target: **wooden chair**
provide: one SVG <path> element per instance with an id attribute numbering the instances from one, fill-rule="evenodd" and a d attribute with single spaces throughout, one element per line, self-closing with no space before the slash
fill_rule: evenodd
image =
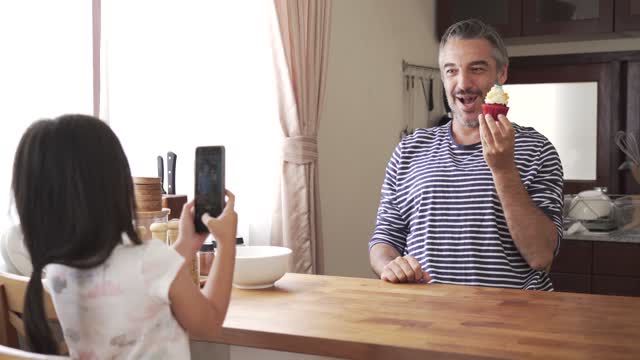
<path id="1" fill-rule="evenodd" d="M 13 348 L 19 348 L 18 335 L 26 339 L 26 332 L 22 316 L 24 309 L 24 300 L 29 277 L 12 274 L 0 271 L 0 345 L 4 345 Z M 57 321 L 57 315 L 50 296 L 45 289 L 45 313 L 48 321 Z M 58 345 L 58 354 L 68 354 L 68 349 L 63 340 Z"/>
<path id="2" fill-rule="evenodd" d="M 29 352 L 24 351 L 1 345 L 0 346 L 0 360 L 22 360 L 26 359 L 39 360 L 50 360 L 67 359 L 71 359 L 68 357 L 59 356 L 51 355 L 46 355 Z"/>

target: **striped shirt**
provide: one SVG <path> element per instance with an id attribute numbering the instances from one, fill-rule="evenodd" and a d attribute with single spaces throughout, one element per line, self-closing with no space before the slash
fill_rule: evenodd
<path id="1" fill-rule="evenodd" d="M 518 251 L 510 234 L 502 206 L 496 191 L 491 172 L 483 156 L 482 144 L 464 145 L 457 144 L 451 135 L 451 122 L 443 126 L 417 130 L 411 135 L 404 138 L 396 148 L 386 169 L 375 231 L 369 243 L 369 249 L 380 242 L 391 245 L 401 254 L 414 256 L 431 278 L 431 283 L 461 284 L 552 291 L 553 286 L 546 272 L 533 270 Z M 533 202 L 555 223 L 558 231 L 558 248 L 562 237 L 563 175 L 561 162 L 556 150 L 548 139 L 533 129 L 513 124 L 515 135 L 515 160 L 523 184 Z"/>

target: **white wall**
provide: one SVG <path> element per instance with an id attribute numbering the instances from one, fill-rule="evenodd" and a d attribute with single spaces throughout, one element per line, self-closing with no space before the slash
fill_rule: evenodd
<path id="1" fill-rule="evenodd" d="M 386 164 L 398 140 L 402 124 L 402 74 L 401 63 L 403 58 L 412 63 L 435 66 L 437 50 L 434 30 L 434 1 L 408 0 L 397 1 L 379 0 L 334 0 L 333 5 L 326 99 L 319 130 L 319 162 L 325 268 L 326 275 L 373 276 L 369 266 L 367 244 L 373 229 Z"/>
<path id="2" fill-rule="evenodd" d="M 435 0 L 333 0 L 332 25 L 326 99 L 319 131 L 319 162 L 325 273 L 331 275 L 373 277 L 368 261 L 367 243 L 372 233 L 385 166 L 398 140 L 398 134 L 402 127 L 402 88 L 401 63 L 403 58 L 414 63 L 435 66 L 437 62 L 437 45 L 435 25 Z M 640 38 L 508 46 L 510 56 L 524 56 L 573 53 L 640 50 Z"/>

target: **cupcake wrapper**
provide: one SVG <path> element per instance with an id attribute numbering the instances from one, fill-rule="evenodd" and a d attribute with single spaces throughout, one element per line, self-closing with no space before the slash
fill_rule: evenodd
<path id="1" fill-rule="evenodd" d="M 483 115 L 490 114 L 497 122 L 498 118 L 499 113 L 500 114 L 507 115 L 509 108 L 509 107 L 504 105 L 498 104 L 482 104 Z"/>

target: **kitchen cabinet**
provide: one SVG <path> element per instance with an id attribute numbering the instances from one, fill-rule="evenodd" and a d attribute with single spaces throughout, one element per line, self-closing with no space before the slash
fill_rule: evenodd
<path id="1" fill-rule="evenodd" d="M 522 31 L 522 36 L 568 34 L 601 33 L 610 33 L 614 31 L 614 10 L 614 0 L 592 0 L 588 1 L 582 0 L 531 0 L 523 2 Z"/>
<path id="2" fill-rule="evenodd" d="M 640 1 L 634 0 L 497 0 L 486 1 L 466 0 L 438 0 L 437 5 L 437 27 L 438 35 L 442 36 L 447 27 L 459 20 L 477 18 L 495 27 L 503 37 L 508 39 L 521 38 L 540 39 L 543 35 L 547 40 L 572 38 L 577 36 L 598 38 L 619 36 L 623 34 L 633 34 L 640 29 Z"/>
<path id="3" fill-rule="evenodd" d="M 640 296 L 640 243 L 625 243 L 602 241 L 563 240 L 561 246 L 560 253 L 553 263 L 550 275 L 556 291 L 611 295 Z"/>
<path id="4" fill-rule="evenodd" d="M 640 244 L 628 243 L 604 242 L 594 242 L 593 247 L 593 274 L 604 275 L 623 276 L 636 277 L 640 278 Z"/>
<path id="5" fill-rule="evenodd" d="M 592 265 L 593 241 L 563 240 L 561 243 L 561 247 L 559 255 L 554 261 L 552 265 L 552 271 L 575 274 L 590 274 L 592 270 Z"/>
<path id="6" fill-rule="evenodd" d="M 560 253 L 552 265 L 551 276 L 555 291 L 559 291 L 581 293 L 591 293 L 592 251 L 592 241 L 581 241 L 563 240 Z"/>
<path id="7" fill-rule="evenodd" d="M 626 125 L 627 131 L 631 131 L 639 137 L 640 133 L 640 59 L 636 59 L 628 62 L 625 67 L 627 75 L 621 93 L 621 97 L 626 100 L 626 108 L 622 110 L 624 118 L 626 119 Z M 633 177 L 629 171 L 623 172 L 623 188 L 625 193 L 634 194 L 640 194 L 640 185 Z M 640 4 L 640 0 L 635 2 Z"/>
<path id="8" fill-rule="evenodd" d="M 640 31 L 640 1 L 636 0 L 616 0 L 615 5 L 615 32 Z"/>
<path id="9" fill-rule="evenodd" d="M 592 293 L 596 294 L 611 295 L 634 296 L 640 296 L 640 278 L 614 276 L 594 275 L 592 279 Z"/>
<path id="10" fill-rule="evenodd" d="M 450 25 L 458 21 L 471 18 L 476 18 L 495 27 L 503 37 L 514 37 L 521 36 L 521 22 L 522 0 L 488 0 L 484 1 L 466 0 L 453 0 L 449 1 L 438 1 L 437 5 L 438 33 L 440 38 Z"/>

